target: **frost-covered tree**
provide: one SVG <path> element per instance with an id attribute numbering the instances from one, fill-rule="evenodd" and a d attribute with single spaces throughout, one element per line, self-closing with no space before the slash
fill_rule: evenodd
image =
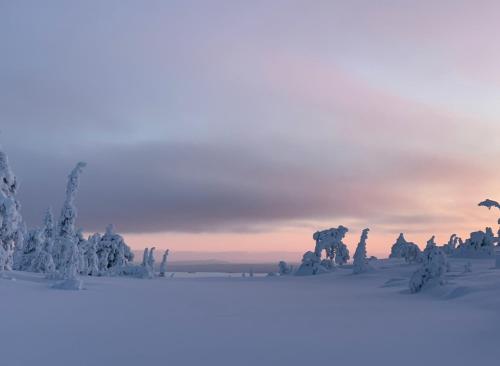
<path id="1" fill-rule="evenodd" d="M 17 198 L 18 184 L 16 178 L 11 170 L 7 156 L 0 146 L 0 272 L 4 270 L 11 270 L 13 266 L 13 255 L 16 245 L 23 242 L 22 233 L 22 218 L 20 212 L 20 204 Z"/>
<path id="2" fill-rule="evenodd" d="M 391 250 L 390 258 L 404 258 L 407 263 L 412 263 L 420 261 L 421 257 L 421 252 L 419 248 L 415 243 L 409 242 L 406 240 L 403 233 L 400 234 L 395 243 L 392 247 Z"/>
<path id="3" fill-rule="evenodd" d="M 43 243 L 39 251 L 35 254 L 35 258 L 32 264 L 32 271 L 36 272 L 45 273 L 53 273 L 55 270 L 55 266 L 52 255 L 54 245 L 55 235 L 54 219 L 53 218 L 52 212 L 49 207 L 46 213 L 44 219 L 44 224 L 42 234 Z"/>
<path id="4" fill-rule="evenodd" d="M 486 258 L 494 256 L 494 249 L 497 239 L 494 234 L 491 228 L 486 228 L 485 232 L 481 231 L 473 232 L 469 235 L 471 236 L 465 242 L 461 242 L 456 249 L 453 254 L 453 255 L 457 257 L 468 258 Z"/>
<path id="5" fill-rule="evenodd" d="M 368 263 L 366 247 L 366 243 L 368 236 L 369 228 L 363 230 L 360 240 L 354 255 L 353 269 L 353 273 L 356 274 L 363 273 L 371 270 L 372 269 L 369 263 Z"/>
<path id="6" fill-rule="evenodd" d="M 83 253 L 84 265 L 85 270 L 83 274 L 91 276 L 97 276 L 100 274 L 99 265 L 99 259 L 97 253 L 97 249 L 101 238 L 100 234 L 96 233 L 89 237 L 89 238 L 86 242 Z"/>
<path id="7" fill-rule="evenodd" d="M 280 261 L 278 266 L 279 268 L 279 272 L 280 276 L 288 275 L 292 274 L 293 270 L 293 267 L 288 264 L 288 263 L 284 261 Z"/>
<path id="8" fill-rule="evenodd" d="M 447 258 L 443 251 L 437 247 L 434 241 L 434 236 L 427 243 L 426 249 L 424 251 L 422 257 L 422 265 L 411 277 L 409 285 L 411 293 L 415 293 L 421 291 L 423 287 L 429 284 L 444 284 L 444 276 L 448 269 Z"/>
<path id="9" fill-rule="evenodd" d="M 406 248 L 407 242 L 404 237 L 404 234 L 402 233 L 401 232 L 395 243 L 391 248 L 391 252 L 389 258 L 403 258 L 404 251 Z"/>
<path id="10" fill-rule="evenodd" d="M 415 243 L 409 242 L 406 247 L 403 253 L 403 258 L 405 259 L 406 263 L 414 263 L 421 262 L 422 258 L 422 253 L 419 247 Z"/>
<path id="11" fill-rule="evenodd" d="M 147 265 L 149 253 L 149 248 L 145 248 L 143 254 L 142 266 L 146 267 Z"/>
<path id="12" fill-rule="evenodd" d="M 316 232 L 313 236 L 313 238 L 316 242 L 315 250 L 314 252 L 318 258 L 321 258 L 322 252 L 325 251 L 327 258 L 339 265 L 345 264 L 350 258 L 348 248 L 342 241 L 349 229 L 341 225 L 337 228 L 333 228 L 326 230 Z"/>
<path id="13" fill-rule="evenodd" d="M 153 272 L 154 274 L 154 269 L 155 261 L 154 252 L 156 248 L 154 247 L 152 247 L 149 252 L 147 260 L 147 264 L 148 266 Z"/>
<path id="14" fill-rule="evenodd" d="M 41 229 L 35 228 L 28 231 L 23 245 L 20 250 L 16 252 L 17 256 L 15 263 L 15 269 L 22 271 L 32 271 L 34 262 L 39 254 L 42 250 L 44 244 L 43 233 Z"/>
<path id="15" fill-rule="evenodd" d="M 315 275 L 328 272 L 329 271 L 320 264 L 321 260 L 314 252 L 308 251 L 303 256 L 301 264 L 295 273 L 295 275 L 300 276 Z"/>
<path id="16" fill-rule="evenodd" d="M 76 231 L 75 226 L 77 215 L 77 211 L 75 201 L 79 186 L 80 177 L 86 164 L 80 161 L 71 172 L 68 177 L 68 181 L 66 191 L 66 197 L 61 211 L 53 257 L 60 277 L 63 281 L 55 287 L 67 289 L 82 289 L 82 282 L 77 278 L 77 274 L 81 271 L 82 263 L 82 254 L 79 245 L 82 239 L 80 234 Z"/>
<path id="17" fill-rule="evenodd" d="M 109 273 L 118 274 L 122 272 L 124 267 L 132 262 L 134 257 L 130 247 L 125 242 L 122 236 L 116 233 L 115 232 L 113 225 L 109 225 L 106 229 L 106 233 L 101 237 L 96 249 L 99 260 L 99 271 L 102 273 Z"/>
<path id="18" fill-rule="evenodd" d="M 453 255 L 461 239 L 455 234 L 452 234 L 447 244 L 445 244 L 442 248 L 442 249 L 445 253 L 446 254 L 450 256 Z"/>
<path id="19" fill-rule="evenodd" d="M 154 278 L 154 247 L 150 249 L 146 247 L 143 253 L 143 257 L 141 266 L 135 267 L 130 267 L 131 275 L 136 277 L 143 278 Z"/>
<path id="20" fill-rule="evenodd" d="M 313 238 L 316 243 L 314 252 L 306 252 L 303 257 L 301 264 L 295 273 L 297 275 L 312 275 L 329 272 L 336 269 L 334 263 L 338 265 L 344 265 L 350 258 L 348 248 L 342 241 L 348 231 L 349 230 L 345 227 L 341 225 L 339 227 L 321 231 L 314 233 Z M 326 258 L 322 260 L 321 257 L 324 251 L 326 255 Z"/>
<path id="21" fill-rule="evenodd" d="M 165 277 L 165 273 L 167 272 L 167 258 L 169 254 L 169 249 L 168 249 L 164 252 L 162 260 L 160 267 L 160 277 Z"/>

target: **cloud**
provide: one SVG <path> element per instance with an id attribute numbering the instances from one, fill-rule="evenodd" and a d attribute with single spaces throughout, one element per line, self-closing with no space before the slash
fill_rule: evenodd
<path id="1" fill-rule="evenodd" d="M 347 170 L 345 161 L 339 159 L 338 164 L 321 165 L 320 161 L 311 160 L 307 157 L 292 161 L 280 160 L 279 156 L 291 156 L 287 151 L 275 152 L 275 159 L 235 146 L 182 143 L 147 144 L 107 146 L 98 145 L 78 151 L 73 151 L 71 156 L 44 154 L 32 155 L 32 151 L 20 149 L 11 152 L 11 161 L 21 181 L 21 198 L 25 217 L 30 225 L 38 223 L 45 208 L 50 205 L 57 209 L 63 198 L 66 177 L 78 155 L 89 164 L 83 175 L 78 203 L 80 213 L 79 224 L 87 231 L 102 230 L 107 223 L 115 223 L 122 232 L 215 232 L 263 230 L 279 224 L 316 220 L 333 220 L 355 217 L 359 220 L 381 222 L 377 218 L 387 212 L 410 213 L 421 205 L 416 190 L 458 179 L 464 166 L 445 159 L 433 159 L 424 155 L 378 155 L 381 162 L 374 170 L 370 161 L 351 159 Z M 383 216 L 386 223 L 395 222 L 394 216 Z M 353 155 L 346 151 L 346 159 Z"/>

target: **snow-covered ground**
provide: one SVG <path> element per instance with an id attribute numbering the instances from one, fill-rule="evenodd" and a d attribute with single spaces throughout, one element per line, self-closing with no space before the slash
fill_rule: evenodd
<path id="1" fill-rule="evenodd" d="M 466 260 L 452 260 L 452 272 L 447 274 L 448 285 L 412 295 L 408 290 L 408 278 L 415 268 L 394 260 L 378 262 L 376 272 L 354 276 L 348 268 L 330 274 L 308 277 L 230 277 L 224 276 L 184 278 L 180 276 L 145 280 L 121 278 L 85 278 L 86 291 L 66 291 L 50 289 L 48 281 L 41 275 L 22 272 L 9 272 L 0 281 L 0 358 L 2 365 L 126 366 L 131 365 L 232 365 L 456 365 L 497 365 L 500 361 L 500 270 L 493 270 L 493 260 L 472 260 L 472 273 L 462 273 Z"/>

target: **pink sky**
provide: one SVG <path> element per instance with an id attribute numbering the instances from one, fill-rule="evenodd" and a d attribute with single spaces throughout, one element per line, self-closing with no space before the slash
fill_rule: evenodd
<path id="1" fill-rule="evenodd" d="M 346 239 L 352 252 L 363 228 L 370 227 L 368 253 L 385 257 L 400 232 L 421 246 L 434 234 L 443 244 L 453 232 L 463 236 L 491 225 L 496 232 L 496 214 L 476 206 L 484 198 L 500 200 L 500 174 L 495 167 L 500 155 L 500 26 L 498 1 L 317 1 L 295 0 L 245 1 L 236 0 L 194 1 L 103 2 L 91 0 L 75 4 L 14 2 L 2 4 L 0 14 L 0 43 L 5 46 L 0 63 L 0 116 L 2 120 L 2 142 L 22 183 L 20 194 L 25 219 L 31 226 L 39 223 L 46 207 L 59 208 L 67 172 L 80 159 L 88 162 L 79 196 L 79 223 L 86 232 L 102 231 L 111 222 L 136 250 L 153 245 L 178 251 L 305 252 L 313 247 L 312 234 L 317 230 L 344 225 L 351 229 Z"/>

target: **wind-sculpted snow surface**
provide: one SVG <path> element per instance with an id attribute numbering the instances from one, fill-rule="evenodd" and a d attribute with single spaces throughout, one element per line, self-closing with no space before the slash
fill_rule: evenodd
<path id="1" fill-rule="evenodd" d="M 86 279 L 85 291 L 74 293 L 50 291 L 43 275 L 13 271 L 8 275 L 16 281 L 0 279 L 0 314 L 4 314 L 0 336 L 2 365 L 14 366 L 37 365 L 64 366 L 113 365 L 126 366 L 149 365 L 209 366 L 312 365 L 360 365 L 405 366 L 442 365 L 447 366 L 496 365 L 500 356 L 498 341 L 500 337 L 500 271 L 493 269 L 493 259 L 469 259 L 452 258 L 447 285 L 426 289 L 416 295 L 409 295 L 408 279 L 418 265 L 406 265 L 402 259 L 380 260 L 372 263 L 376 271 L 361 279 L 352 275 L 351 268 L 343 267 L 323 276 L 299 277 L 295 276 L 212 278 L 156 278 L 147 282 L 119 277 L 90 277 Z M 472 260 L 472 273 L 463 273 L 464 264 Z"/>

